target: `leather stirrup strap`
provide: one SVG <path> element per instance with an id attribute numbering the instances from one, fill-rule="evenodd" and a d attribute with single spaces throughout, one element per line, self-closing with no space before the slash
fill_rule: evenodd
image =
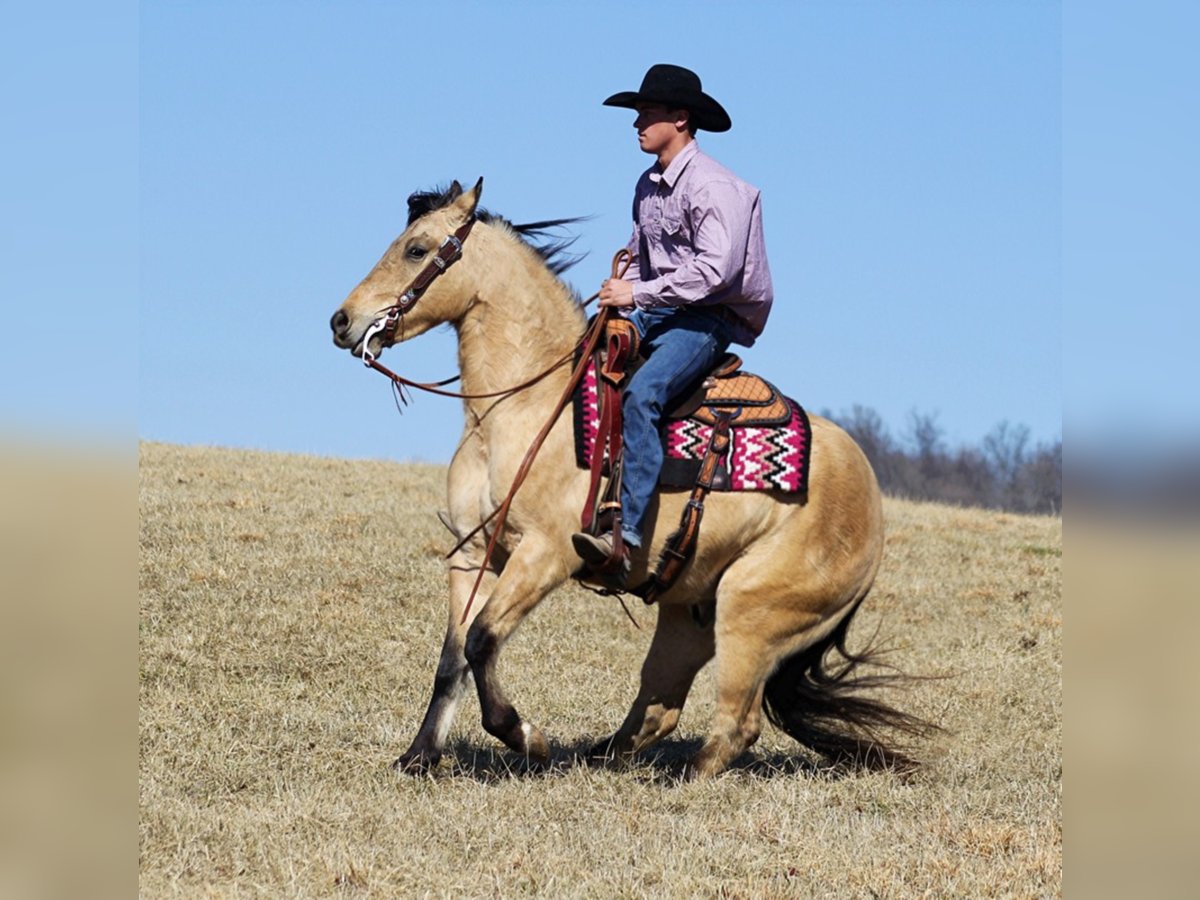
<path id="1" fill-rule="evenodd" d="M 596 505 L 606 452 L 613 429 L 612 410 L 613 405 L 604 394 L 602 388 L 602 411 L 595 440 L 592 449 L 590 464 L 590 474 L 589 485 L 585 503 L 581 516 L 581 530 L 588 533 L 594 533 L 596 522 Z"/>
<path id="2" fill-rule="evenodd" d="M 601 503 L 599 521 L 604 522 L 603 515 L 607 514 L 607 528 L 611 529 L 612 539 L 612 550 L 609 556 L 600 566 L 596 567 L 596 571 L 605 574 L 615 573 L 624 564 L 625 548 L 622 527 L 621 483 L 623 470 L 623 447 L 621 435 L 617 433 L 613 451 L 616 462 L 612 465 L 604 502 Z"/>
<path id="3" fill-rule="evenodd" d="M 622 452 L 622 433 L 623 425 L 621 384 L 626 374 L 626 369 L 635 347 L 636 338 L 631 335 L 632 325 L 627 328 L 608 328 L 606 358 L 602 367 L 597 365 L 600 376 L 600 399 L 602 411 L 590 461 L 590 478 L 587 498 L 581 517 L 581 530 L 595 534 L 596 518 L 596 503 L 605 460 L 607 456 L 610 474 L 614 473 Z"/>

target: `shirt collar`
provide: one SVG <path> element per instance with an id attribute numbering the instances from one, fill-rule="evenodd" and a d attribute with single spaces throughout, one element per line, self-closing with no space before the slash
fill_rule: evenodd
<path id="1" fill-rule="evenodd" d="M 653 167 L 649 175 L 650 180 L 656 184 L 662 181 L 666 182 L 668 188 L 673 189 L 676 182 L 686 166 L 699 151 L 698 142 L 693 138 L 673 159 L 665 171 L 659 171 L 657 162 Z"/>

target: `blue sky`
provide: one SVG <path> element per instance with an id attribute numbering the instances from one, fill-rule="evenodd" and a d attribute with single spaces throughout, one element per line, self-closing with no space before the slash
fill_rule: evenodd
<path id="1" fill-rule="evenodd" d="M 384 381 L 329 345 L 326 319 L 402 227 L 406 194 L 439 182 L 486 177 L 485 204 L 516 221 L 586 213 L 577 247 L 590 255 L 567 276 L 586 295 L 600 283 L 613 250 L 628 238 L 631 186 L 650 160 L 637 150 L 629 114 L 600 106 L 605 95 L 636 86 L 649 63 L 670 60 L 696 69 L 735 120 L 729 135 L 702 136 L 702 146 L 762 189 L 777 303 L 766 333 L 746 361 L 812 409 L 872 405 L 898 430 L 910 408 L 937 413 L 951 441 L 976 441 L 1001 418 L 1028 423 L 1039 438 L 1057 436 L 1061 427 L 1059 271 L 1060 13 L 1054 4 L 783 4 L 732 17 L 726 4 L 689 5 L 670 41 L 631 43 L 628 23 L 646 15 L 643 6 L 612 4 L 581 10 L 559 4 L 465 4 L 439 36 L 416 12 L 391 4 L 205 4 L 152 4 L 142 7 L 140 72 L 141 308 L 139 433 L 147 438 L 362 456 L 447 460 L 462 422 L 455 402 L 422 397 L 403 417 L 396 416 Z M 444 332 L 387 354 L 388 364 L 417 378 L 443 377 L 455 368 L 451 334 Z"/>
<path id="2" fill-rule="evenodd" d="M 29 222 L 46 206 L 37 191 L 55 183 L 43 229 L 70 240 L 34 241 L 38 228 L 17 229 L 6 243 L 26 271 L 5 275 L 14 292 L 44 292 L 48 273 L 70 268 L 69 287 L 87 315 L 62 325 L 68 365 L 34 379 L 55 403 L 71 405 L 84 423 L 133 423 L 140 438 L 361 457 L 446 460 L 462 423 L 456 402 L 425 396 L 398 417 L 384 380 L 331 346 L 327 319 L 403 226 L 405 196 L 415 188 L 485 176 L 485 205 L 515 220 L 586 214 L 576 247 L 590 255 L 565 276 L 584 294 L 593 292 L 628 233 L 631 186 L 650 160 L 637 150 L 629 113 L 600 106 L 608 93 L 636 87 L 648 64 L 666 60 L 693 67 L 734 118 L 730 134 L 701 136 L 702 147 L 763 190 L 766 233 L 778 300 L 766 333 L 745 359 L 812 410 L 871 406 L 899 433 L 911 409 L 936 414 L 950 444 L 975 443 L 999 420 L 1028 424 L 1038 441 L 1062 434 L 1064 198 L 1080 184 L 1064 178 L 1064 150 L 1092 124 L 1084 85 L 1073 132 L 1065 131 L 1062 9 L 1051 2 L 863 2 L 728 4 L 462 4 L 436 26 L 422 8 L 382 3 L 157 3 L 111 15 L 34 22 L 55 45 L 55 54 L 16 63 L 81 116 L 63 121 L 32 103 L 27 111 L 52 138 L 27 150 L 30 179 L 7 186 Z M 441 378 L 454 370 L 452 335 L 446 331 L 391 350 L 384 362 L 413 378 Z M 8 386 L 3 395 L 6 418 L 36 423 L 55 419 L 35 390 Z M 49 346 L 34 334 L 17 360 L 39 367 Z M 101 200 L 71 216 L 75 185 Z M 135 309 L 104 304 L 106 293 L 138 297 Z M 103 95 L 104 116 L 87 117 L 93 95 Z M 57 60 L 74 62 L 58 86 Z"/>

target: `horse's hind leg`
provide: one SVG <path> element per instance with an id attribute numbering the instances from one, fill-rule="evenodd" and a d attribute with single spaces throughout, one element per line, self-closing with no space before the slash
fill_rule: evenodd
<path id="1" fill-rule="evenodd" d="M 469 545 L 452 558 L 450 566 L 450 591 L 449 620 L 434 680 L 433 692 L 422 725 L 408 750 L 393 763 L 395 769 L 412 772 L 423 772 L 435 767 L 440 760 L 445 747 L 447 736 L 469 677 L 469 669 L 464 651 L 466 631 L 470 621 L 461 624 L 463 609 L 473 587 L 478 573 L 478 562 L 471 563 L 467 550 L 472 550 L 471 556 L 482 559 L 483 548 Z M 472 619 L 485 604 L 496 582 L 496 575 L 489 571 L 484 577 L 471 611 Z"/>
<path id="2" fill-rule="evenodd" d="M 656 743 L 675 730 L 688 693 L 697 673 L 712 657 L 714 652 L 713 629 L 711 622 L 702 627 L 693 619 L 690 607 L 668 605 L 659 607 L 656 631 L 642 667 L 640 690 L 624 722 L 615 734 L 592 749 L 592 756 L 625 758 Z"/>
<path id="3" fill-rule="evenodd" d="M 686 775 L 690 779 L 710 777 L 719 773 L 759 738 L 763 720 L 762 702 L 766 681 L 780 659 L 804 642 L 822 623 L 824 615 L 797 602 L 798 595 L 779 584 L 767 586 L 760 578 L 741 578 L 732 568 L 724 577 L 718 596 L 715 630 L 717 675 L 717 706 L 705 743 L 688 765 Z"/>
<path id="4" fill-rule="evenodd" d="M 769 668 L 763 664 L 764 647 L 760 641 L 749 641 L 752 646 L 732 641 L 728 635 L 718 635 L 717 664 L 718 669 L 717 710 L 703 746 L 688 764 L 685 775 L 689 779 L 705 778 L 718 774 L 756 741 L 761 731 L 762 715 L 761 708 L 763 691 Z M 723 646 L 737 648 L 723 653 Z"/>

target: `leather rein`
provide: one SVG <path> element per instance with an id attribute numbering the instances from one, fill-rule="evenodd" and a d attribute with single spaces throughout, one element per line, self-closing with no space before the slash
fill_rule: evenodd
<path id="1" fill-rule="evenodd" d="M 363 340 L 363 364 L 384 374 L 401 390 L 408 387 L 443 396 L 465 399 L 480 399 L 509 396 L 536 384 L 570 361 L 582 346 L 579 359 L 552 413 L 528 449 L 505 499 L 496 509 L 452 548 L 446 556 L 451 557 L 493 520 L 497 520 L 492 532 L 472 590 L 463 611 L 461 622 L 465 622 L 491 559 L 499 536 L 503 531 L 509 509 L 538 452 L 584 376 L 591 357 L 605 329 L 610 313 L 610 307 L 601 307 L 576 347 L 537 375 L 519 384 L 497 391 L 473 394 L 443 390 L 444 386 L 458 380 L 459 376 L 436 383 L 415 382 L 400 376 L 381 364 L 369 350 L 369 342 L 377 334 L 383 335 L 386 346 L 392 343 L 406 313 L 410 311 L 433 282 L 461 257 L 463 246 L 476 220 L 473 216 L 444 240 L 433 259 L 418 274 L 393 305 L 383 309 L 365 332 Z M 633 257 L 626 248 L 615 253 L 612 265 L 612 278 L 623 277 Z M 595 294 L 582 304 L 589 305 L 599 294 Z M 626 615 L 637 625 L 626 607 Z"/>

